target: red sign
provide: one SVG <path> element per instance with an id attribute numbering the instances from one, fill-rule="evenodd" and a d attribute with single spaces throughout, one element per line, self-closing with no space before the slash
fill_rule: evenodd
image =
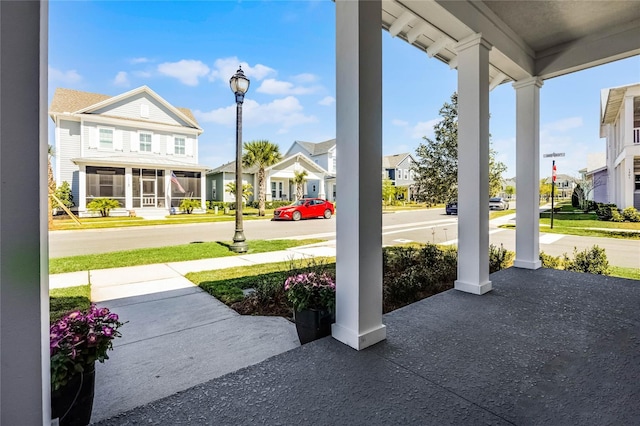
<path id="1" fill-rule="evenodd" d="M 557 175 L 557 169 L 555 164 L 554 163 L 552 170 L 552 180 L 555 184 L 556 181 Z"/>

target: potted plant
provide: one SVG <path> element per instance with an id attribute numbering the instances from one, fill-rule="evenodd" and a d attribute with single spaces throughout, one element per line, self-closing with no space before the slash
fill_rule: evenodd
<path id="1" fill-rule="evenodd" d="M 290 276 L 285 280 L 284 287 L 288 300 L 292 303 L 294 312 L 294 320 L 301 345 L 331 334 L 331 325 L 335 320 L 335 282 L 333 277 L 327 273 L 306 272 Z"/>
<path id="2" fill-rule="evenodd" d="M 70 313 L 52 324 L 50 328 L 51 395 L 52 419 L 59 419 L 59 425 L 86 425 L 90 422 L 93 400 L 95 381 L 95 361 L 103 362 L 108 358 L 107 351 L 113 349 L 113 339 L 122 335 L 118 330 L 123 324 L 117 314 L 113 313 L 107 308 L 98 308 L 94 303 L 86 312 L 76 311 Z"/>

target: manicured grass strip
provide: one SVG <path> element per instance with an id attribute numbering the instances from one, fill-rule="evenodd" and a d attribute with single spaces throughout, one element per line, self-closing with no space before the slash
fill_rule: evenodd
<path id="1" fill-rule="evenodd" d="M 66 288 L 50 289 L 50 322 L 53 322 L 62 317 L 69 312 L 77 310 L 85 310 L 89 308 L 91 291 L 89 285 L 84 285 L 82 286 L 70 287 Z"/>
<path id="2" fill-rule="evenodd" d="M 554 229 L 550 229 L 550 225 L 546 224 L 541 221 L 540 231 L 546 233 L 552 233 L 570 235 L 600 237 L 609 238 L 632 239 L 630 240 L 640 239 L 640 232 L 630 232 L 613 229 L 609 230 L 603 229 L 594 229 L 574 227 L 559 226 L 554 219 Z M 500 228 L 511 229 L 515 229 L 515 225 L 511 224 L 499 225 Z"/>
<path id="3" fill-rule="evenodd" d="M 289 276 L 291 268 L 298 268 L 304 264 L 304 260 L 298 260 L 248 266 L 249 267 L 238 267 L 192 273 L 185 275 L 188 279 L 219 300 L 226 304 L 231 304 L 243 299 L 243 289 L 253 288 L 259 290 L 261 286 L 277 285 L 284 285 L 284 281 Z M 323 257 L 312 260 L 316 263 L 321 262 L 331 268 L 335 261 L 335 257 Z"/>
<path id="4" fill-rule="evenodd" d="M 209 242 L 203 243 L 189 244 L 156 248 L 129 250 L 101 254 L 87 255 L 50 259 L 50 266 L 49 270 L 50 274 L 80 271 L 152 264 L 232 256 L 237 255 L 229 250 L 230 242 Z M 325 241 L 320 239 L 309 239 L 305 240 L 256 240 L 248 241 L 248 254 L 284 250 L 290 248 Z"/>
<path id="5" fill-rule="evenodd" d="M 611 276 L 636 280 L 640 280 L 640 268 L 631 268 L 614 266 L 610 266 Z"/>
<path id="6" fill-rule="evenodd" d="M 500 217 L 516 213 L 516 209 L 510 209 L 508 210 L 494 211 L 490 211 L 489 216 L 490 219 L 494 219 Z"/>

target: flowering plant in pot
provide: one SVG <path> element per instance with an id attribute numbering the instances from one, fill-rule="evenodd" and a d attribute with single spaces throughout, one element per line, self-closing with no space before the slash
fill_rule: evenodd
<path id="1" fill-rule="evenodd" d="M 293 307 L 297 332 L 302 344 L 331 334 L 331 325 L 335 320 L 335 296 L 336 288 L 334 279 L 329 273 L 307 272 L 290 276 L 285 280 L 284 287 L 287 297 Z"/>
<path id="2" fill-rule="evenodd" d="M 113 340 L 122 334 L 117 330 L 123 325 L 117 314 L 113 313 L 107 308 L 98 308 L 94 303 L 86 312 L 76 311 L 72 312 L 50 325 L 50 351 L 52 406 L 52 418 L 59 418 L 61 425 L 89 424 L 93 400 L 93 391 L 95 383 L 95 361 L 104 362 L 108 357 L 107 351 L 113 349 Z"/>

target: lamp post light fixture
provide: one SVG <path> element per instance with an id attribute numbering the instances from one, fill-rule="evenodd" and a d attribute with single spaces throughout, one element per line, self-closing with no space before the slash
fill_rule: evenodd
<path id="1" fill-rule="evenodd" d="M 230 87 L 235 96 L 237 108 L 236 119 L 236 185 L 235 194 L 236 202 L 235 231 L 233 239 L 233 243 L 230 248 L 233 252 L 240 253 L 246 252 L 248 248 L 243 230 L 243 214 L 242 205 L 243 195 L 242 172 L 242 106 L 245 94 L 248 90 L 250 82 L 243 72 L 240 66 L 235 75 L 230 78 Z"/>

